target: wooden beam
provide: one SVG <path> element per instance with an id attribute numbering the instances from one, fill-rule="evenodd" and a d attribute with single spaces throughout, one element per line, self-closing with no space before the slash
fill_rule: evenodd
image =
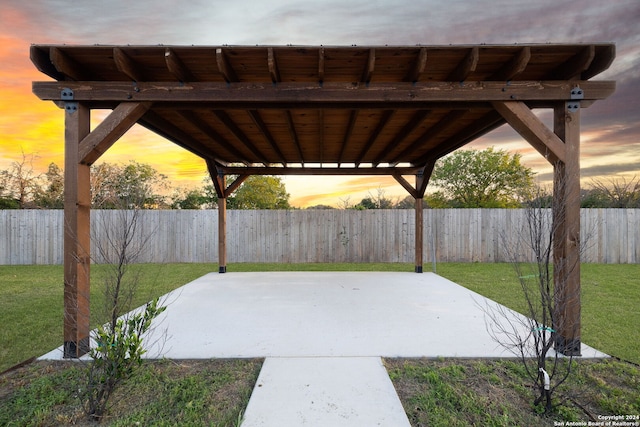
<path id="1" fill-rule="evenodd" d="M 531 57 L 531 50 L 529 46 L 525 46 L 504 66 L 490 77 L 486 80 L 495 81 L 503 80 L 508 81 L 520 74 L 526 69 Z"/>
<path id="2" fill-rule="evenodd" d="M 176 112 L 188 122 L 195 127 L 205 135 L 213 142 L 221 147 L 236 158 L 245 158 L 245 154 L 238 150 L 234 145 L 221 135 L 204 120 L 194 112 L 190 110 L 179 110 Z M 201 157 L 211 157 L 202 153 Z M 194 144 L 198 144 L 195 140 Z M 223 157 L 220 154 L 219 157 Z"/>
<path id="3" fill-rule="evenodd" d="M 128 102 L 130 103 L 122 103 L 115 109 L 88 135 L 80 142 L 79 149 L 80 163 L 91 165 L 96 161 L 121 137 L 150 109 L 151 103 Z"/>
<path id="4" fill-rule="evenodd" d="M 219 273 L 226 273 L 227 269 L 227 239 L 226 233 L 227 213 L 226 198 L 218 198 L 218 247 L 219 269 Z"/>
<path id="5" fill-rule="evenodd" d="M 32 45 L 30 48 L 30 59 L 35 66 L 38 70 L 46 75 L 51 76 L 55 80 L 65 80 L 66 76 L 57 69 L 52 62 L 51 56 L 50 52 L 51 48 L 43 48 L 38 46 Z"/>
<path id="6" fill-rule="evenodd" d="M 225 174 L 222 170 L 222 165 L 217 164 L 216 162 L 209 159 L 206 159 L 207 168 L 215 190 L 217 195 L 218 199 L 225 198 L 226 182 L 224 178 Z"/>
<path id="7" fill-rule="evenodd" d="M 375 68 L 375 48 L 371 48 L 369 51 L 368 59 L 362 74 L 361 81 L 368 85 L 373 75 Z"/>
<path id="8" fill-rule="evenodd" d="M 420 172 L 416 174 L 416 189 L 418 194 L 418 198 L 423 198 L 435 166 L 435 160 L 430 162 L 423 167 Z"/>
<path id="9" fill-rule="evenodd" d="M 454 151 L 504 124 L 504 120 L 497 111 L 493 110 L 487 113 L 479 119 L 445 140 L 440 142 L 437 146 L 431 149 L 414 162 L 419 165 L 428 164 Z"/>
<path id="10" fill-rule="evenodd" d="M 508 84 L 501 82 L 466 82 L 462 84 L 453 82 L 381 83 L 371 83 L 368 87 L 355 90 L 351 83 L 324 83 L 322 87 L 304 82 L 283 82 L 275 86 L 252 83 L 233 83 L 195 82 L 186 84 L 167 82 L 139 82 L 134 91 L 130 83 L 122 82 L 33 82 L 33 93 L 43 100 L 61 101 L 61 91 L 66 88 L 73 89 L 75 101 L 92 102 L 105 102 L 148 101 L 162 103 L 212 103 L 224 108 L 371 108 L 421 108 L 430 108 L 430 104 L 435 102 L 452 103 L 461 102 L 484 103 L 495 101 L 547 101 L 550 106 L 555 101 L 571 101 L 571 90 L 578 85 L 583 91 L 585 101 L 603 99 L 615 92 L 615 81 L 513 81 Z"/>
<path id="11" fill-rule="evenodd" d="M 242 144 L 256 157 L 258 161 L 264 163 L 264 164 L 268 163 L 267 158 L 253 143 L 246 135 L 242 130 L 225 111 L 221 110 L 214 110 L 213 113 Z"/>
<path id="12" fill-rule="evenodd" d="M 239 80 L 234 70 L 229 61 L 222 48 L 216 48 L 216 61 L 218 69 L 220 73 L 223 77 L 227 83 L 238 82 Z"/>
<path id="13" fill-rule="evenodd" d="M 460 82 L 465 81 L 470 74 L 476 70 L 477 65 L 479 58 L 479 50 L 478 46 L 475 46 L 470 49 L 465 57 L 448 76 L 447 80 L 454 82 Z"/>
<path id="14" fill-rule="evenodd" d="M 132 80 L 136 82 L 145 81 L 144 73 L 139 65 L 135 63 L 135 62 L 122 48 L 115 47 L 113 50 L 113 55 L 114 61 L 118 70 L 123 73 L 127 76 Z"/>
<path id="15" fill-rule="evenodd" d="M 410 71 L 405 78 L 404 81 L 413 83 L 418 82 L 422 75 L 426 71 L 427 57 L 427 49 L 423 46 L 419 51 L 418 55 Z"/>
<path id="16" fill-rule="evenodd" d="M 324 159 L 325 137 L 325 119 L 324 110 L 320 109 L 318 112 L 318 128 L 319 126 L 318 135 L 318 145 L 320 164 L 324 163 Z"/>
<path id="17" fill-rule="evenodd" d="M 415 201 L 415 273 L 423 273 L 423 246 L 424 238 L 423 240 L 424 220 L 424 207 L 423 198 L 416 198 Z"/>
<path id="18" fill-rule="evenodd" d="M 342 142 L 340 152 L 338 159 L 338 165 L 342 164 L 344 158 L 344 154 L 351 139 L 352 134 L 359 114 L 359 110 L 352 110 L 349 115 L 349 119 Z"/>
<path id="19" fill-rule="evenodd" d="M 324 47 L 319 48 L 318 65 L 318 80 L 321 86 L 323 84 L 325 77 L 325 51 Z"/>
<path id="20" fill-rule="evenodd" d="M 396 135 L 385 147 L 379 154 L 373 163 L 374 167 L 378 166 L 384 158 L 388 158 L 389 154 L 399 146 L 408 136 L 412 132 L 428 117 L 432 110 L 417 110 L 411 119 Z"/>
<path id="21" fill-rule="evenodd" d="M 305 161 L 300 142 L 295 128 L 295 124 L 290 110 L 286 110 L 284 113 L 287 125 L 291 138 L 292 142 L 293 142 L 298 154 L 300 163 L 304 164 Z"/>
<path id="22" fill-rule="evenodd" d="M 280 159 L 283 166 L 286 162 L 286 159 L 279 147 L 275 139 L 272 135 L 268 128 L 268 127 L 262 118 L 258 110 L 247 110 L 247 112 L 257 127 Z"/>
<path id="23" fill-rule="evenodd" d="M 164 56 L 166 65 L 169 72 L 175 76 L 179 81 L 184 82 L 193 82 L 197 80 L 188 68 L 184 64 L 180 59 L 174 50 L 170 48 L 166 48 Z"/>
<path id="24" fill-rule="evenodd" d="M 90 315 L 90 212 L 91 203 L 90 180 L 90 165 L 80 163 L 79 142 L 88 135 L 90 130 L 90 111 L 84 104 L 79 104 L 77 110 L 65 111 L 65 157 L 64 180 L 64 347 L 64 358 L 77 358 L 87 353 L 89 349 Z"/>
<path id="25" fill-rule="evenodd" d="M 401 175 L 395 172 L 392 176 L 414 199 L 419 198 L 418 194 L 415 188 Z"/>
<path id="26" fill-rule="evenodd" d="M 275 84 L 281 81 L 279 70 L 277 65 L 277 61 L 275 56 L 274 49 L 270 47 L 267 49 L 268 59 L 268 67 L 270 76 L 273 83 Z"/>
<path id="27" fill-rule="evenodd" d="M 613 62 L 615 58 L 616 54 L 616 47 L 613 43 L 611 45 L 599 47 L 600 52 L 604 50 L 607 53 L 597 55 L 595 59 L 591 63 L 588 69 L 581 73 L 581 77 L 583 80 L 587 80 L 601 73 L 609 68 Z"/>
<path id="28" fill-rule="evenodd" d="M 144 118 L 139 120 L 138 123 L 143 126 L 164 137 L 170 141 L 183 148 L 204 159 L 214 157 L 212 153 L 204 151 L 198 148 L 201 144 L 200 142 L 196 140 L 189 134 L 174 125 L 170 122 L 164 119 L 152 110 L 149 110 L 144 116 Z"/>
<path id="29" fill-rule="evenodd" d="M 556 350 L 566 355 L 579 356 L 581 351 L 581 338 L 580 261 L 581 240 L 580 235 L 580 109 L 570 113 L 566 103 L 559 103 L 554 110 L 554 131 L 566 146 L 565 162 L 559 162 L 554 165 L 553 228 L 553 252 L 555 297 L 554 328 L 557 332 L 556 341 Z"/>
<path id="30" fill-rule="evenodd" d="M 83 69 L 85 68 L 73 60 L 60 49 L 53 46 L 50 50 L 50 61 L 58 71 L 69 79 L 79 81 L 84 79 L 87 74 Z"/>
<path id="31" fill-rule="evenodd" d="M 384 110 L 380 119 L 377 124 L 375 129 L 372 132 L 369 138 L 363 147 L 360 153 L 355 162 L 356 167 L 359 166 L 366 155 L 382 132 L 393 116 L 395 112 L 394 110 Z"/>
<path id="32" fill-rule="evenodd" d="M 463 110 L 453 110 L 447 114 L 433 126 L 428 129 L 401 152 L 393 157 L 390 161 L 391 164 L 401 160 L 411 153 L 435 138 L 454 124 L 467 112 Z"/>
<path id="33" fill-rule="evenodd" d="M 565 145 L 560 138 L 543 123 L 523 102 L 511 101 L 509 102 L 497 102 L 491 103 L 494 107 L 504 118 L 520 135 L 552 164 L 565 160 Z"/>
<path id="34" fill-rule="evenodd" d="M 560 80 L 571 80 L 580 79 L 582 73 L 590 68 L 591 64 L 595 57 L 595 45 L 590 45 L 585 47 L 578 53 L 564 63 L 557 67 L 550 75 Z"/>
<path id="35" fill-rule="evenodd" d="M 371 167 L 351 168 L 329 167 L 259 167 L 249 166 L 245 167 L 239 166 L 220 166 L 221 170 L 227 175 L 322 175 L 320 176 L 343 175 L 377 176 L 384 175 L 388 176 L 397 175 L 415 175 L 422 168 L 418 167 Z"/>

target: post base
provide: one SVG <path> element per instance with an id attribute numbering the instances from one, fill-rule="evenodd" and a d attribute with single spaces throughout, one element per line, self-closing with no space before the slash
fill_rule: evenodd
<path id="1" fill-rule="evenodd" d="M 581 356 L 581 343 L 580 339 L 567 339 L 563 336 L 557 335 L 555 341 L 554 350 L 566 356 Z"/>
<path id="2" fill-rule="evenodd" d="M 423 266 L 415 266 L 415 272 L 418 273 L 423 273 Z"/>
<path id="3" fill-rule="evenodd" d="M 78 342 L 74 341 L 65 341 L 63 347 L 63 358 L 79 358 L 88 353 L 90 346 L 90 341 L 89 337 L 85 337 Z"/>
<path id="4" fill-rule="evenodd" d="M 219 273 L 226 273 L 227 269 L 226 271 L 226 266 L 219 266 Z"/>

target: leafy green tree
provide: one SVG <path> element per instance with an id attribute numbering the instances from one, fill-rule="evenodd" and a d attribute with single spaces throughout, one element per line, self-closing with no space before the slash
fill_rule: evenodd
<path id="1" fill-rule="evenodd" d="M 387 198 L 384 189 L 378 188 L 375 195 L 370 192 L 368 197 L 362 199 L 360 203 L 354 206 L 354 209 L 362 210 L 367 209 L 389 209 L 394 208 L 394 203 L 392 199 Z"/>
<path id="2" fill-rule="evenodd" d="M 440 188 L 442 196 L 448 200 L 449 207 L 466 208 L 512 208 L 519 207 L 522 201 L 529 195 L 534 187 L 532 170 L 521 164 L 521 157 L 518 153 L 512 155 L 503 150 L 496 150 L 492 147 L 484 150 L 465 150 L 457 151 L 443 158 L 437 163 L 432 176 L 432 183 Z"/>
<path id="3" fill-rule="evenodd" d="M 0 209 L 19 209 L 20 207 L 19 203 L 14 197 L 12 192 L 10 188 L 10 175 L 8 170 L 0 170 Z"/>
<path id="4" fill-rule="evenodd" d="M 290 195 L 286 191 L 285 186 L 280 177 L 272 176 L 249 176 L 242 184 L 228 199 L 228 209 L 290 209 L 289 199 Z"/>
<path id="5" fill-rule="evenodd" d="M 43 177 L 44 183 L 34 190 L 34 203 L 38 208 L 55 209 L 62 209 L 64 206 L 64 177 L 62 169 L 54 163 L 50 163 L 46 172 Z"/>
<path id="6" fill-rule="evenodd" d="M 192 209 L 196 210 L 211 207 L 212 199 L 204 190 L 194 189 L 189 190 L 177 190 L 172 199 L 171 208 L 174 209 Z"/>
<path id="7" fill-rule="evenodd" d="M 165 196 L 161 195 L 168 190 L 167 177 L 159 172 L 149 165 L 132 161 L 125 165 L 117 165 L 106 163 L 93 166 L 91 171 L 92 203 L 93 207 L 103 209 L 116 209 L 124 207 L 131 209 L 149 209 L 166 207 Z"/>

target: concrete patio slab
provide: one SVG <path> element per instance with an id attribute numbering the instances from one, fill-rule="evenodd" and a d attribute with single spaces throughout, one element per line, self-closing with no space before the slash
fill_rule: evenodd
<path id="1" fill-rule="evenodd" d="M 308 426 L 326 427 L 359 426 L 363 427 L 380 426 L 409 427 L 410 423 L 380 357 L 351 358 L 332 357 L 328 358 L 266 358 L 246 411 L 242 427 L 259 427 Z"/>
<path id="2" fill-rule="evenodd" d="M 513 357 L 494 341 L 486 330 L 484 307 L 493 302 L 434 273 L 369 272 L 261 272 L 245 273 L 208 274 L 166 295 L 163 299 L 168 308 L 157 321 L 154 333 L 147 338 L 148 358 L 166 357 L 180 359 L 203 358 L 304 357 L 486 357 Z M 584 344 L 582 348 L 583 357 L 606 357 Z M 61 347 L 42 357 L 58 359 L 63 355 Z"/>

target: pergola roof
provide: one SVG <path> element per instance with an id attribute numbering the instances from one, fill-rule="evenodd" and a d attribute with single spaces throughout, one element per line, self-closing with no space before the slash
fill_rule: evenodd
<path id="1" fill-rule="evenodd" d="M 62 102 L 64 89 L 72 89 L 70 99 L 94 108 L 114 109 L 122 103 L 138 103 L 137 122 L 229 172 L 266 173 L 334 173 L 347 174 L 410 173 L 505 123 L 504 115 L 496 109 L 494 102 L 521 100 L 530 108 L 551 107 L 559 101 L 579 100 L 583 105 L 611 94 L 614 83 L 586 81 L 609 67 L 615 55 L 614 44 L 538 44 L 530 45 L 310 47 L 302 46 L 101 46 L 32 45 L 30 57 L 38 69 L 60 83 L 34 82 L 34 91 L 40 98 Z M 577 85 L 581 93 L 571 94 Z M 84 159 L 91 163 L 95 156 Z"/>

